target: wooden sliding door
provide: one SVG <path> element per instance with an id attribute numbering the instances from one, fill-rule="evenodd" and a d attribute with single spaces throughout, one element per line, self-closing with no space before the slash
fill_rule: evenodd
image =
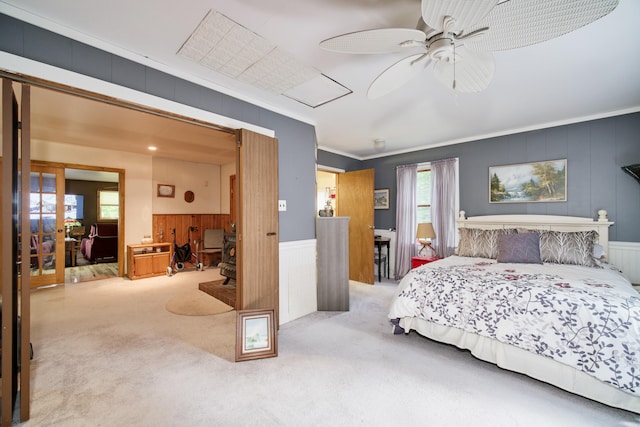
<path id="1" fill-rule="evenodd" d="M 1 109 L 2 146 L 0 209 L 0 245 L 2 321 L 2 327 L 0 331 L 2 362 L 0 367 L 1 377 L 1 423 L 3 427 L 11 425 L 16 404 L 19 396 L 20 421 L 28 421 L 30 404 L 30 284 L 29 261 L 30 255 L 29 208 L 30 140 L 30 87 L 26 85 L 19 85 L 20 105 L 14 92 L 12 80 L 2 79 Z"/>
<path id="2" fill-rule="evenodd" d="M 238 253 L 236 260 L 237 309 L 249 309 L 274 308 L 278 314 L 279 302 L 279 255 L 278 210 L 278 143 L 276 139 L 242 129 L 239 133 L 239 142 L 237 168 L 238 204 L 237 208 L 238 216 L 236 244 Z"/>

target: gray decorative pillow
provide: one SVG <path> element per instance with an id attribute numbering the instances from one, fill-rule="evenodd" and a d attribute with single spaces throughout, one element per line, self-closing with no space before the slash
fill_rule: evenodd
<path id="1" fill-rule="evenodd" d="M 540 253 L 540 239 L 538 233 L 524 233 L 522 234 L 505 234 L 498 236 L 498 250 L 497 261 L 503 263 L 522 263 L 543 264 Z"/>
<path id="2" fill-rule="evenodd" d="M 534 230 L 540 235 L 540 249 L 542 260 L 550 263 L 580 265 L 592 267 L 599 267 L 593 257 L 594 245 L 598 238 L 598 233 L 594 231 L 566 232 L 542 230 Z"/>
<path id="3" fill-rule="evenodd" d="M 459 228 L 460 240 L 458 247 L 458 256 L 479 257 L 496 259 L 498 254 L 498 236 L 506 234 L 515 234 L 517 229 L 491 229 Z"/>

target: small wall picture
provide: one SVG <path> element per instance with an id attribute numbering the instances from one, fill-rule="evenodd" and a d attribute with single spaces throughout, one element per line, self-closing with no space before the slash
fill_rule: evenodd
<path id="1" fill-rule="evenodd" d="M 241 310 L 237 312 L 236 349 L 236 361 L 240 361 L 271 357 L 277 356 L 277 336 L 274 321 L 274 309 L 261 309 L 259 310 Z"/>
<path id="2" fill-rule="evenodd" d="M 374 192 L 374 209 L 389 209 L 389 189 L 375 189 Z"/>
<path id="3" fill-rule="evenodd" d="M 157 197 L 165 197 L 174 198 L 175 196 L 175 185 L 162 184 L 158 184 L 157 187 Z"/>
<path id="4" fill-rule="evenodd" d="M 563 202 L 567 201 L 566 182 L 566 159 L 490 167 L 489 168 L 490 203 L 542 202 Z"/>

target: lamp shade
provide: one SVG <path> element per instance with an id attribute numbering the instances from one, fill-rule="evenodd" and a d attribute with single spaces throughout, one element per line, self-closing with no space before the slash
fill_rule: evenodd
<path id="1" fill-rule="evenodd" d="M 417 227 L 417 230 L 416 235 L 417 239 L 432 239 L 436 237 L 432 224 L 433 223 L 419 223 Z"/>

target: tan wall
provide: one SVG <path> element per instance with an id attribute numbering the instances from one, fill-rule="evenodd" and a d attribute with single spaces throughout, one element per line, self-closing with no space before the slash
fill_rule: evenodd
<path id="1" fill-rule="evenodd" d="M 166 159 L 155 159 L 150 155 L 141 155 L 129 153 L 124 157 L 121 152 L 116 151 L 51 142 L 32 141 L 32 159 L 45 161 L 121 169 L 125 169 L 125 217 L 124 244 L 139 244 L 144 235 L 154 235 L 152 214 L 229 214 L 229 192 L 228 175 L 221 180 L 221 170 L 235 172 L 235 165 L 222 166 L 195 163 Z M 176 185 L 175 198 L 157 198 L 157 183 Z M 195 200 L 191 203 L 185 202 L 183 193 L 188 190 L 195 192 Z M 221 200 L 226 200 L 225 208 L 221 210 Z M 221 192 L 227 193 L 221 197 Z M 172 237 L 168 235 L 167 242 Z"/>
<path id="2" fill-rule="evenodd" d="M 36 160 L 123 169 L 125 170 L 125 226 L 124 233 L 125 245 L 139 243 L 144 235 L 150 235 L 152 231 L 152 223 L 151 219 L 153 203 L 152 180 L 152 157 L 130 153 L 123 157 L 122 152 L 52 142 L 32 141 L 31 147 L 32 151 L 31 158 Z"/>
<path id="3" fill-rule="evenodd" d="M 153 201 L 153 214 L 174 214 L 205 213 L 216 214 L 221 213 L 221 166 L 217 165 L 195 163 L 162 158 L 152 158 L 152 183 L 155 190 Z M 175 185 L 175 198 L 157 197 L 157 184 L 166 184 Z M 185 191 L 192 191 L 195 197 L 193 202 L 187 203 L 184 197 Z"/>

